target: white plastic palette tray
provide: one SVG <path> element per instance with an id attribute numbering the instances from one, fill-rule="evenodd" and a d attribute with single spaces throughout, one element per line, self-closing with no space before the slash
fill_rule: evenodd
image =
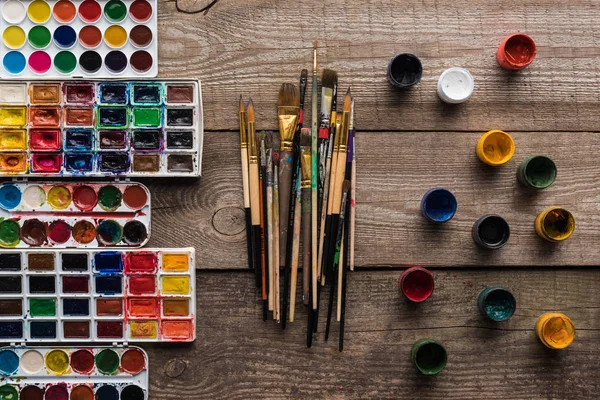
<path id="1" fill-rule="evenodd" d="M 201 84 L 196 80 L 174 79 L 147 79 L 134 81 L 120 80 L 26 81 L 19 80 L 0 81 L 0 176 L 76 177 L 195 177 L 200 175 L 203 144 L 203 124 Z M 141 121 L 141 117 L 147 117 L 150 111 L 151 122 Z M 114 112 L 122 119 L 114 119 Z M 70 119 L 78 125 L 69 124 Z"/>
<path id="2" fill-rule="evenodd" d="M 108 251 L 56 250 L 0 251 L 0 341 L 25 342 L 188 342 L 195 340 L 195 253 L 193 248 L 151 249 Z"/>
<path id="3" fill-rule="evenodd" d="M 45 247 L 63 248 L 68 247 L 88 248 L 109 247 L 141 247 L 149 240 L 151 231 L 151 216 L 150 191 L 140 183 L 101 182 L 87 183 L 53 182 L 13 182 L 0 184 L 0 248 L 22 248 Z"/>
<path id="4" fill-rule="evenodd" d="M 92 22 L 86 22 L 79 16 L 79 9 L 84 0 L 69 0 L 77 10 L 75 18 L 70 22 L 66 23 L 58 21 L 53 13 L 54 6 L 59 0 L 38 0 L 47 4 L 50 9 L 50 17 L 46 22 L 40 23 L 34 22 L 28 15 L 28 9 L 33 0 L 0 0 L 0 30 L 3 34 L 10 26 L 18 26 L 23 30 L 26 37 L 22 47 L 15 49 L 8 46 L 5 40 L 0 40 L 0 54 L 3 59 L 0 65 L 0 78 L 85 78 L 90 77 L 113 78 L 133 78 L 154 77 L 158 76 L 158 34 L 157 27 L 158 13 L 156 0 L 145 0 L 152 6 L 152 14 L 146 22 L 137 22 L 133 19 L 129 10 L 134 0 L 121 0 L 127 8 L 127 14 L 121 22 L 112 22 L 107 19 L 104 10 L 109 0 L 94 0 L 99 4 L 101 11 L 99 20 Z M 27 38 L 30 31 L 37 26 L 44 26 L 50 31 L 51 39 L 49 45 L 42 49 L 35 48 Z M 102 40 L 96 48 L 86 48 L 79 39 L 79 34 L 85 26 L 96 26 L 102 34 Z M 77 39 L 71 48 L 61 48 L 54 39 L 54 33 L 60 26 L 71 26 L 75 31 Z M 152 33 L 152 40 L 148 45 L 143 47 L 134 45 L 131 39 L 130 32 L 136 25 L 143 25 L 149 27 Z M 105 37 L 107 28 L 115 25 L 124 28 L 127 34 L 127 40 L 122 47 L 110 47 Z M 75 68 L 72 72 L 62 73 L 55 65 L 56 55 L 62 51 L 70 52 L 77 60 Z M 111 71 L 106 65 L 105 58 L 110 51 L 120 51 L 127 59 L 127 65 L 122 72 Z M 47 72 L 39 73 L 28 64 L 33 52 L 44 52 L 49 56 L 51 66 Z M 80 57 L 85 52 L 96 52 L 102 60 L 100 68 L 96 72 L 87 71 L 81 66 Z M 11 73 L 12 69 L 6 67 L 6 56 L 11 52 L 24 56 L 25 65 L 22 71 L 18 73 Z M 144 52 L 146 57 L 152 60 L 151 67 L 145 71 L 133 68 L 131 58 L 135 52 Z M 21 4 L 23 11 L 17 6 L 18 11 L 9 13 L 8 9 L 3 11 L 4 4 L 15 1 Z M 21 22 L 15 22 L 22 16 Z"/>
<path id="5" fill-rule="evenodd" d="M 0 348 L 0 391 L 4 394 L 12 394 L 14 399 L 20 398 L 37 399 L 47 398 L 64 399 L 72 398 L 123 399 L 127 398 L 144 400 L 149 398 L 149 366 L 147 353 L 138 347 L 42 347 L 12 346 Z"/>

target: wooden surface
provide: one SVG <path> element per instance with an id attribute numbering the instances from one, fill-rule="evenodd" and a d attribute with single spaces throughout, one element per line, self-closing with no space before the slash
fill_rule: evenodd
<path id="1" fill-rule="evenodd" d="M 151 359 L 151 399 L 247 399 L 254 398 L 343 399 L 414 398 L 435 399 L 594 399 L 600 392 L 600 305 L 599 238 L 600 165 L 596 154 L 600 141 L 598 122 L 600 71 L 600 9 L 595 1 L 538 0 L 534 1 L 360 0 L 298 1 L 268 0 L 220 0 L 205 10 L 212 0 L 159 1 L 160 76 L 202 79 L 205 125 L 203 176 L 198 180 L 147 180 L 153 203 L 152 246 L 194 246 L 197 250 L 198 340 L 190 345 L 145 345 Z M 276 129 L 276 95 L 281 82 L 296 82 L 301 68 L 310 68 L 312 40 L 319 40 L 319 65 L 338 70 L 342 93 L 351 85 L 356 104 L 357 152 L 357 271 L 349 276 L 346 352 L 336 352 L 337 325 L 328 344 L 321 329 L 311 350 L 304 348 L 306 312 L 298 305 L 296 322 L 285 333 L 273 322 L 264 323 L 252 275 L 246 268 L 236 109 L 240 94 L 254 98 L 258 129 Z M 503 36 L 519 31 L 532 35 L 539 46 L 536 61 L 523 72 L 509 73 L 497 67 L 494 53 Z M 534 334 L 536 317 L 547 311 L 564 311 L 576 324 L 578 337 L 570 348 L 555 353 L 544 348 Z M 537 239 L 533 226 L 536 214 L 551 204 L 570 208 L 578 223 L 572 239 L 555 247 Z M 436 290 L 432 298 L 419 306 L 407 304 L 396 290 L 399 267 L 412 264 L 436 266 Z M 558 178 L 552 187 L 540 193 L 525 192 L 516 182 L 516 168 L 525 156 L 537 153 L 549 154 L 558 164 Z M 490 324 L 477 314 L 476 297 L 484 287 L 498 284 L 510 288 L 517 298 L 518 312 L 508 323 Z M 434 90 L 441 71 L 452 66 L 468 67 L 477 81 L 475 93 L 467 103 L 453 107 L 440 103 Z M 454 220 L 440 228 L 426 224 L 418 214 L 419 200 L 426 190 L 439 184 L 455 192 L 460 208 Z M 482 252 L 475 247 L 469 233 L 474 220 L 487 213 L 500 213 L 510 222 L 512 235 L 507 247 L 498 252 Z M 423 336 L 445 341 L 449 354 L 448 368 L 435 378 L 419 376 L 409 361 L 410 345 Z M 502 129 L 514 135 L 516 154 L 508 164 L 494 170 L 477 161 L 474 150 L 478 137 L 489 129 Z M 390 58 L 398 52 L 415 52 L 425 65 L 421 84 L 407 92 L 393 91 L 386 82 L 385 69 Z"/>

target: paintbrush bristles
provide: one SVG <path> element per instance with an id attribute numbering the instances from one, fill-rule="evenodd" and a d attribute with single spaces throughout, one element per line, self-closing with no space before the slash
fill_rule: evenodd
<path id="1" fill-rule="evenodd" d="M 322 73 L 322 81 L 321 79 L 322 86 L 333 90 L 334 87 L 337 80 L 337 72 L 334 70 L 328 69 L 324 69 Z"/>
<path id="2" fill-rule="evenodd" d="M 349 180 L 344 180 L 342 188 L 342 192 L 345 193 L 349 191 L 351 186 L 351 184 Z"/>
<path id="3" fill-rule="evenodd" d="M 303 128 L 301 131 L 300 142 L 300 146 L 304 146 L 309 147 L 311 146 L 312 138 L 311 133 L 312 135 L 312 132 L 310 128 Z"/>
<path id="4" fill-rule="evenodd" d="M 280 88 L 278 98 L 278 107 L 289 107 L 287 106 L 296 107 L 300 107 L 300 96 L 298 90 L 294 84 L 287 83 L 283 83 Z"/>
<path id="5" fill-rule="evenodd" d="M 351 106 L 352 100 L 351 91 L 349 87 L 344 97 L 343 110 L 343 112 L 351 113 Z"/>
<path id="6" fill-rule="evenodd" d="M 247 115 L 248 123 L 254 123 L 255 121 L 255 113 L 253 103 L 251 98 L 249 98 L 249 100 L 247 108 Z"/>

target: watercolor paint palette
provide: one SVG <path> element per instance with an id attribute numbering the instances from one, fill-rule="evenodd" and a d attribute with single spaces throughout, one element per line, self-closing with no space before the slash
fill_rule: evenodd
<path id="1" fill-rule="evenodd" d="M 0 251 L 0 341 L 25 342 L 188 342 L 195 340 L 195 254 L 193 248 L 149 249 L 114 251 L 54 250 Z"/>
<path id="2" fill-rule="evenodd" d="M 157 22 L 157 0 L 0 0 L 0 30 L 2 34 L 0 45 L 2 61 L 0 68 L 0 78 L 28 78 L 41 77 L 45 78 L 120 77 L 156 77 L 158 72 Z"/>
<path id="3" fill-rule="evenodd" d="M 101 183 L 14 182 L 0 184 L 0 248 L 65 247 L 84 247 L 88 248 L 107 247 L 141 247 L 149 240 L 151 220 L 150 192 L 144 185 L 137 183 Z"/>
<path id="4" fill-rule="evenodd" d="M 200 172 L 203 130 L 200 81 L 172 80 L 112 81 L 27 82 L 23 81 L 0 82 L 0 175 L 25 176 L 75 176 L 79 177 L 110 176 L 140 177 L 145 176 L 198 176 Z"/>
<path id="5" fill-rule="evenodd" d="M 42 400 L 144 400 L 148 398 L 149 384 L 148 355 L 143 349 L 136 347 L 93 347 L 89 348 L 77 347 L 66 348 L 56 347 L 40 347 L 15 346 L 0 348 L 0 395 L 1 399 Z"/>

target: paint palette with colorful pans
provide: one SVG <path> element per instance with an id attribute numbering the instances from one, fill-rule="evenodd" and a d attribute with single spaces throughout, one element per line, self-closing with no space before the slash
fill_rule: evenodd
<path id="1" fill-rule="evenodd" d="M 0 341 L 23 342 L 187 342 L 195 340 L 195 254 L 193 248 L 149 249 L 116 251 L 52 250 L 0 251 Z"/>
<path id="2" fill-rule="evenodd" d="M 0 0 L 0 30 L 2 34 L 0 45 L 2 62 L 0 66 L 0 78 L 24 78 L 39 77 L 43 78 L 82 77 L 156 77 L 158 72 L 157 29 L 157 0 Z"/>
<path id="3" fill-rule="evenodd" d="M 0 398 L 18 400 L 144 400 L 148 398 L 149 382 L 148 355 L 143 349 L 136 347 L 93 347 L 89 348 L 75 347 L 66 348 L 56 347 L 39 347 L 13 346 L 0 348 Z"/>
<path id="4" fill-rule="evenodd" d="M 198 176 L 200 171 L 203 131 L 200 81 L 174 80 L 114 81 L 29 82 L 21 81 L 0 82 L 0 175 L 35 176 L 72 176 L 76 177 L 115 176 L 137 177 L 146 176 Z"/>
<path id="5" fill-rule="evenodd" d="M 141 247 L 148 241 L 150 234 L 150 193 L 144 185 L 132 182 L 98 183 L 13 182 L 0 184 L 0 248 L 62 247 L 84 247 L 88 248 L 107 247 Z"/>

